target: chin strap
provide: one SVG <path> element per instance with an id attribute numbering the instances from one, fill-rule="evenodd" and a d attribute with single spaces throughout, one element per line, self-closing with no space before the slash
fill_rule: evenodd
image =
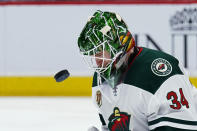
<path id="1" fill-rule="evenodd" d="M 133 48 L 131 49 L 130 50 L 130 51 L 123 55 L 125 56 L 121 57 L 119 61 L 115 64 L 116 70 L 117 70 L 125 63 L 126 65 L 128 61 L 128 57 L 129 58 L 132 53 L 133 55 L 133 53 L 135 49 Z"/>
<path id="2" fill-rule="evenodd" d="M 114 82 L 114 78 L 113 80 L 114 77 L 108 79 L 103 76 L 98 72 L 97 71 L 98 76 L 97 74 L 97 84 L 99 87 L 102 83 L 102 77 L 113 89 L 115 87 Z"/>
<path id="3" fill-rule="evenodd" d="M 118 69 L 120 68 L 125 61 L 127 57 L 127 54 L 126 54 L 121 58 L 120 59 L 118 62 L 118 63 L 115 64 L 115 68 Z"/>

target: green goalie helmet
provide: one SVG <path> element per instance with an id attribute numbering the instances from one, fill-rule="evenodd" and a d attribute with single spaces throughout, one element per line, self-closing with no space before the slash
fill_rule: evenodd
<path id="1" fill-rule="evenodd" d="M 120 16 L 118 14 L 110 12 L 103 12 L 99 10 L 98 10 L 89 19 L 82 31 L 78 39 L 78 45 L 80 50 L 89 66 L 106 78 L 109 78 L 111 74 L 112 69 L 117 62 L 131 49 L 134 47 L 135 43 L 133 38 L 131 34 L 128 30 L 127 26 Z M 101 59 L 104 64 L 104 61 L 110 61 L 107 65 L 103 64 L 102 64 L 102 66 L 98 66 L 96 62 L 95 63 L 95 59 Z M 97 54 L 105 51 L 109 52 L 110 58 L 105 58 L 104 54 L 98 57 L 97 58 Z"/>

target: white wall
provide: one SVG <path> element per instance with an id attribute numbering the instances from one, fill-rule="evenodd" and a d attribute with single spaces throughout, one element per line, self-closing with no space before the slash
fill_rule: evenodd
<path id="1" fill-rule="evenodd" d="M 88 69 L 78 51 L 77 42 L 77 38 L 87 20 L 88 16 L 90 16 L 98 9 L 106 11 L 114 11 L 121 15 L 128 25 L 133 33 L 140 35 L 141 40 L 139 41 L 141 46 L 147 46 L 146 41 L 144 38 L 144 34 L 150 34 L 165 52 L 171 53 L 171 31 L 169 23 L 169 19 L 178 11 L 182 11 L 185 8 L 192 8 L 197 7 L 195 3 L 194 5 L 46 5 L 38 6 L 34 5 L 12 6 L 1 6 L 0 9 L 0 76 L 11 75 L 17 76 L 20 75 L 51 75 L 60 70 L 65 68 L 69 70 L 72 75 L 90 75 L 91 73 L 89 69 Z M 192 65 L 191 70 L 197 71 L 197 55 L 192 57 L 193 64 L 190 60 L 189 65 Z M 182 46 L 178 46 L 176 50 L 180 52 L 180 60 L 182 63 Z M 194 45 L 196 49 L 189 47 L 193 53 L 197 52 L 197 43 L 192 45 Z M 190 42 L 195 43 L 195 38 L 191 38 Z M 154 48 L 151 44 L 149 47 Z"/>
<path id="2" fill-rule="evenodd" d="M 4 62 L 5 64 L 4 59 L 5 59 L 4 54 L 4 49 L 5 43 L 4 45 L 5 41 L 4 43 L 5 39 L 4 40 L 5 36 L 5 20 L 4 22 L 5 19 L 4 8 L 0 8 L 0 69 L 1 75 L 4 71 Z"/>

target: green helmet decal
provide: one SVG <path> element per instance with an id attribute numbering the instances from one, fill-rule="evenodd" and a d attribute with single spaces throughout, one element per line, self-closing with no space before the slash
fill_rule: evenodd
<path id="1" fill-rule="evenodd" d="M 112 46 L 118 51 L 120 46 L 120 39 L 119 39 L 121 35 L 126 35 L 127 31 L 127 27 L 126 25 L 121 18 L 121 17 L 114 13 L 97 11 L 94 14 L 87 23 L 82 31 L 78 40 L 78 45 L 80 49 L 80 51 L 86 51 L 91 49 L 102 42 L 107 41 L 109 41 Z"/>
<path id="2" fill-rule="evenodd" d="M 96 58 L 96 53 L 107 51 L 110 55 L 110 60 L 108 59 L 111 62 L 107 65 L 102 65 L 101 67 L 93 66 L 92 67 L 98 72 L 106 78 L 108 79 L 110 76 L 112 68 L 112 66 L 115 61 L 117 62 L 117 58 L 120 58 L 130 50 L 135 44 L 134 40 L 132 36 L 128 30 L 127 26 L 120 16 L 118 14 L 110 12 L 103 12 L 99 10 L 98 9 L 88 21 L 82 31 L 78 39 L 78 45 L 81 53 L 85 56 L 89 56 L 93 59 L 91 59 L 89 65 L 96 63 L 91 61 Z M 103 54 L 103 58 L 97 58 L 103 60 L 104 63 L 105 59 Z"/>

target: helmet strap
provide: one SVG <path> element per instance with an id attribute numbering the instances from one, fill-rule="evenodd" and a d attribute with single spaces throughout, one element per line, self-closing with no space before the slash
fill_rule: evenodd
<path id="1" fill-rule="evenodd" d="M 126 54 L 121 58 L 120 59 L 115 65 L 115 68 L 118 69 L 120 68 L 125 61 L 127 57 L 127 54 Z"/>
<path id="2" fill-rule="evenodd" d="M 131 49 L 130 50 L 130 51 L 124 54 L 125 55 L 121 57 L 119 61 L 115 64 L 116 69 L 119 69 L 123 64 L 127 64 L 128 63 L 128 59 L 130 55 L 134 52 L 134 48 L 133 48 Z"/>

